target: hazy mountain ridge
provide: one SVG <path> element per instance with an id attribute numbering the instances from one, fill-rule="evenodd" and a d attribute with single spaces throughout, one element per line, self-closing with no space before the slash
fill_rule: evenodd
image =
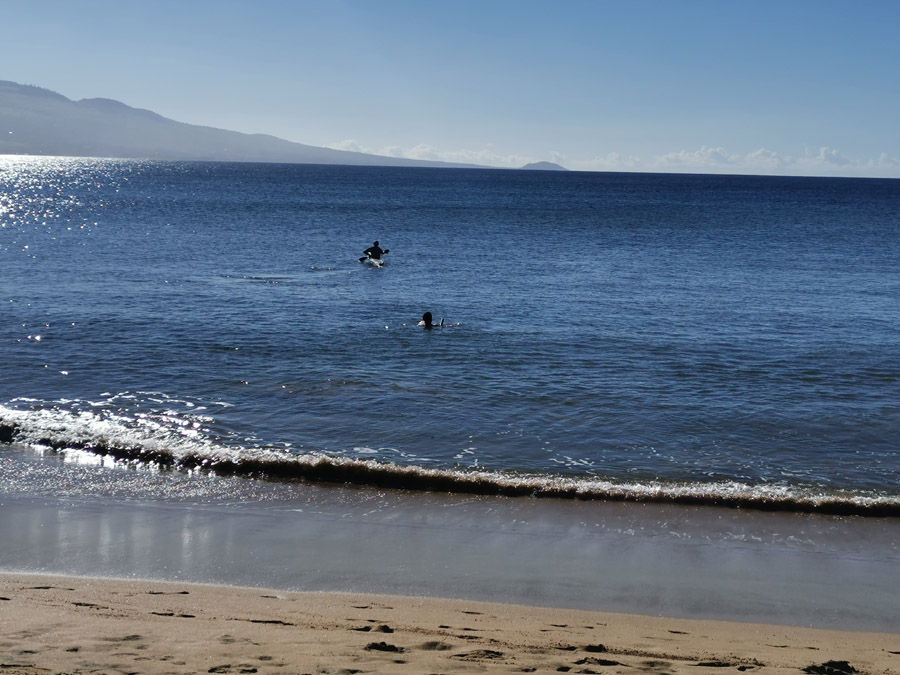
<path id="1" fill-rule="evenodd" d="M 304 145 L 263 134 L 249 134 L 210 127 L 177 122 L 149 110 L 136 108 L 112 99 L 94 98 L 74 101 L 48 89 L 0 80 L 0 154 L 167 159 L 172 160 L 275 162 L 359 165 L 460 167 L 471 165 L 397 158 Z"/>

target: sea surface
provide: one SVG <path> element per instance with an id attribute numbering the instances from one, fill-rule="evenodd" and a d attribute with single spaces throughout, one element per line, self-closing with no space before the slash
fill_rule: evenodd
<path id="1" fill-rule="evenodd" d="M 183 485 L 183 477 L 245 476 L 261 485 L 277 481 L 369 485 L 387 489 L 675 503 L 882 516 L 900 512 L 900 180 L 351 167 L 1 157 L 0 170 L 0 457 L 52 457 L 54 462 L 21 461 L 5 488 L 62 490 L 63 465 L 79 464 L 101 476 L 154 475 L 153 484 Z M 381 269 L 357 260 L 375 240 L 390 250 Z M 425 310 L 451 326 L 426 330 L 416 325 Z M 116 480 L 102 480 L 97 489 L 115 491 Z"/>

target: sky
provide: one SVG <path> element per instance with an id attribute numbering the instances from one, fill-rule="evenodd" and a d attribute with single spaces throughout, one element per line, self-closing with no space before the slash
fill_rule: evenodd
<path id="1" fill-rule="evenodd" d="M 573 170 L 734 173 L 900 177 L 900 0 L 0 0 L 0 79 L 47 88 L 72 99 L 106 97 L 183 122 L 275 136 L 310 145 L 404 157 L 509 167 L 550 160 Z"/>

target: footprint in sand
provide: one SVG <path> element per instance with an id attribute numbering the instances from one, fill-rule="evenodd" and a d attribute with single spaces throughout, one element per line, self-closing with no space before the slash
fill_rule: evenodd
<path id="1" fill-rule="evenodd" d="M 831 660 L 818 665 L 810 665 L 803 669 L 804 672 L 815 675 L 851 675 L 860 672 L 852 666 L 846 661 L 837 661 Z"/>
<path id="2" fill-rule="evenodd" d="M 276 625 L 287 626 L 294 626 L 295 624 L 278 619 L 239 619 L 241 620 L 256 624 Z"/>
<path id="3" fill-rule="evenodd" d="M 220 644 L 231 644 L 242 643 L 249 644 L 255 646 L 260 646 L 255 642 L 246 638 L 236 638 L 229 634 L 223 634 L 219 639 Z"/>
<path id="4" fill-rule="evenodd" d="M 597 657 L 585 657 L 574 662 L 575 665 L 586 665 L 609 666 L 621 666 L 626 665 L 617 661 L 599 658 Z"/>
<path id="5" fill-rule="evenodd" d="M 419 646 L 419 649 L 427 651 L 445 651 L 453 649 L 453 647 L 443 642 L 437 641 L 429 641 Z"/>
<path id="6" fill-rule="evenodd" d="M 399 652 L 404 652 L 403 648 L 382 641 L 377 643 L 373 642 L 366 645 L 365 649 L 370 651 Z"/>
<path id="7" fill-rule="evenodd" d="M 233 666 L 230 664 L 223 664 L 225 665 L 214 666 L 207 670 L 208 673 L 241 673 L 250 674 L 258 672 L 257 668 L 250 664 L 240 664 Z"/>
<path id="8" fill-rule="evenodd" d="M 671 662 L 661 661 L 649 660 L 643 662 L 641 664 L 645 669 L 657 672 L 666 673 L 670 673 L 672 666 Z"/>
<path id="9" fill-rule="evenodd" d="M 101 639 L 108 642 L 135 642 L 144 639 L 142 635 L 136 634 L 132 634 L 121 637 L 105 637 Z"/>
<path id="10" fill-rule="evenodd" d="M 387 625 L 383 624 L 376 627 L 370 626 L 365 626 L 357 628 L 353 628 L 350 630 L 361 632 L 393 633 L 395 629 L 393 629 Z"/>
<path id="11" fill-rule="evenodd" d="M 457 658 L 463 660 L 492 660 L 504 658 L 504 654 L 498 651 L 485 649 L 483 650 L 477 650 L 470 652 L 458 654 L 454 654 L 451 658 Z"/>

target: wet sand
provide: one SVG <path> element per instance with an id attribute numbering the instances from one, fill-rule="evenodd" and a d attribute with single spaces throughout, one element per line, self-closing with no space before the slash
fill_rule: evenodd
<path id="1" fill-rule="evenodd" d="M 538 672 L 686 674 L 736 672 L 843 675 L 851 673 L 900 673 L 900 635 L 654 617 L 449 600 L 384 595 L 296 593 L 263 589 L 67 577 L 1 574 L 0 585 L 0 671 L 6 675 L 105 673 L 470 673 Z"/>

